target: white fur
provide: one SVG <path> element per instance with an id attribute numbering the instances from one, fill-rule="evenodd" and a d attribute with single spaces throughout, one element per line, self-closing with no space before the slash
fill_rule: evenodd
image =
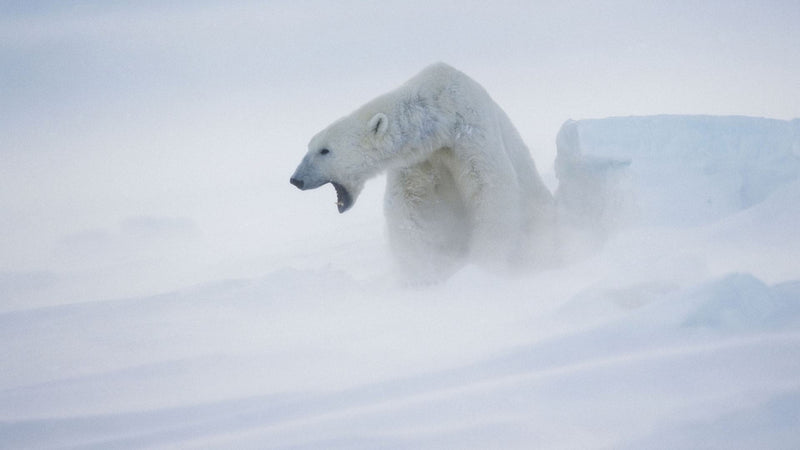
<path id="1" fill-rule="evenodd" d="M 528 259 L 532 235 L 545 241 L 552 219 L 552 196 L 542 182 L 527 148 L 507 116 L 480 85 L 462 73 L 440 62 L 427 68 L 397 89 L 374 99 L 351 114 L 335 122 L 312 138 L 308 152 L 295 175 L 318 181 L 334 181 L 346 187 L 355 201 L 366 180 L 384 170 L 388 171 L 385 205 L 389 240 L 399 265 L 412 277 L 423 280 L 439 279 L 456 269 L 468 256 L 491 265 L 514 265 Z M 321 149 L 329 149 L 330 154 L 320 156 Z"/>

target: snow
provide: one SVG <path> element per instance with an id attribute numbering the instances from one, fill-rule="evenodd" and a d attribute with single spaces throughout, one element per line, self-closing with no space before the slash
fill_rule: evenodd
<path id="1" fill-rule="evenodd" d="M 796 179 L 800 170 L 800 154 L 798 150 L 800 131 L 800 120 L 788 121 L 739 117 L 675 116 L 655 116 L 636 118 L 618 118 L 583 121 L 580 125 L 580 137 L 590 143 L 580 148 L 586 158 L 602 157 L 630 163 L 642 219 L 653 224 L 699 224 L 718 219 L 761 202 L 776 189 Z"/>
<path id="2" fill-rule="evenodd" d="M 744 6 L 669 6 L 637 2 L 599 9 L 586 5 L 472 6 L 482 29 L 458 14 L 463 6 L 428 5 L 430 17 L 419 18 L 420 3 L 388 2 L 330 6 L 323 2 L 285 2 L 274 8 L 245 2 L 56 6 L 42 3 L 3 7 L 0 16 L 0 76 L 14 89 L 0 90 L 0 368 L 0 448 L 771 448 L 800 449 L 800 207 L 800 121 L 744 116 L 798 117 L 797 57 L 784 52 L 797 40 L 796 5 L 743 11 Z M 333 188 L 300 192 L 287 182 L 311 135 L 332 120 L 441 58 L 485 84 L 529 142 L 538 166 L 559 196 L 562 262 L 551 269 L 507 275 L 469 265 L 438 285 L 406 287 L 396 278 L 384 236 L 383 177 L 369 181 L 354 210 L 338 215 Z M 568 116 L 605 118 L 564 122 Z M 675 115 L 676 110 L 715 115 Z"/>
<path id="3" fill-rule="evenodd" d="M 514 276 L 487 273 L 471 265 L 440 285 L 407 288 L 392 278 L 378 211 L 358 218 L 362 227 L 336 227 L 334 234 L 308 232 L 270 254 L 276 269 L 255 277 L 209 282 L 159 295 L 12 309 L 0 315 L 0 334 L 3 342 L 0 413 L 4 443 L 12 447 L 136 448 L 154 446 L 237 448 L 426 448 L 467 447 L 542 448 L 690 446 L 698 441 L 717 448 L 792 448 L 799 444 L 795 431 L 800 414 L 800 266 L 797 262 L 798 189 L 794 138 L 780 131 L 791 122 L 772 121 L 765 137 L 763 119 L 711 117 L 636 117 L 570 122 L 580 130 L 580 150 L 595 158 L 626 158 L 629 182 L 616 188 L 633 190 L 641 216 L 613 230 L 599 249 L 553 270 Z M 136 219 L 122 223 L 132 234 L 171 233 L 189 227 L 183 220 Z M 670 214 L 649 193 L 682 202 L 701 223 L 674 225 L 681 209 L 673 204 Z M 52 282 L 47 275 L 33 274 L 3 283 L 16 292 Z M 686 179 L 696 188 L 692 197 L 666 174 L 656 179 L 639 176 L 662 162 L 675 180 Z M 706 180 L 693 169 L 735 153 Z M 764 195 L 741 199 L 743 178 Z M 694 199 L 714 194 L 727 207 L 722 210 Z M 755 141 L 754 134 L 782 152 L 777 156 Z M 713 127 L 738 130 L 721 140 Z M 675 140 L 705 151 L 686 153 Z M 662 223 L 647 214 L 650 207 L 662 213 Z M 291 193 L 273 192 L 275 202 Z M 653 135 L 673 136 L 660 144 Z M 366 190 L 381 191 L 373 182 Z"/>

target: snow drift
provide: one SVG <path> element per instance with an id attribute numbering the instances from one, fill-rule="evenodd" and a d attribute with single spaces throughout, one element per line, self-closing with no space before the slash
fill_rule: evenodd
<path id="1" fill-rule="evenodd" d="M 392 283 L 380 234 L 381 213 L 360 216 L 358 224 L 309 233 L 310 228 L 281 229 L 270 257 L 275 270 L 258 277 L 208 283 L 162 295 L 18 309 L 1 314 L 0 437 L 9 448 L 657 448 L 798 448 L 800 442 L 800 301 L 800 241 L 795 234 L 800 225 L 800 122 L 737 117 L 658 116 L 569 121 L 559 133 L 556 166 L 561 223 L 572 231 L 562 237 L 561 246 L 573 245 L 570 262 L 555 269 L 510 278 L 467 267 L 442 284 L 422 289 L 407 289 Z M 267 202 L 280 210 L 285 192 L 274 192 Z"/>
<path id="2" fill-rule="evenodd" d="M 608 204 L 607 209 L 618 205 L 621 196 L 633 203 L 637 221 L 645 225 L 699 225 L 709 223 L 759 204 L 775 191 L 797 180 L 800 172 L 800 119 L 787 121 L 742 117 L 684 116 L 653 116 L 602 119 L 598 120 L 568 121 L 559 132 L 556 168 L 560 183 L 559 190 L 567 203 L 585 203 L 591 201 L 579 196 L 589 194 Z M 607 186 L 624 177 L 629 184 L 627 195 Z M 601 214 L 583 208 L 580 215 Z M 594 182 L 591 190 L 584 185 Z M 599 188 L 599 195 L 591 195 Z"/>

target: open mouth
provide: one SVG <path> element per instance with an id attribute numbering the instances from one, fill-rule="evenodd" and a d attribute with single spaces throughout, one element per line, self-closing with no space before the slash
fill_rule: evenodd
<path id="1" fill-rule="evenodd" d="M 352 206 L 353 202 L 352 197 L 345 187 L 338 183 L 331 181 L 331 183 L 334 187 L 337 195 L 337 200 L 336 204 L 338 208 L 339 213 L 342 213 L 346 211 Z"/>

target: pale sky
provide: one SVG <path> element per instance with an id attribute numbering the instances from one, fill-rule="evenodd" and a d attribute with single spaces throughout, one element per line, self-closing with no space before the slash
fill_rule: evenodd
<path id="1" fill-rule="evenodd" d="M 789 119 L 800 114 L 800 1 L 558 1 L 542 2 L 398 1 L 142 2 L 4 2 L 0 9 L 0 75 L 2 79 L 2 112 L 6 126 L 25 119 L 35 122 L 44 114 L 69 115 L 65 110 L 93 113 L 100 109 L 98 95 L 122 100 L 145 94 L 166 103 L 176 96 L 254 90 L 285 98 L 295 108 L 316 108 L 344 114 L 366 100 L 398 84 L 431 62 L 442 60 L 456 66 L 484 84 L 517 123 L 522 132 L 536 140 L 531 146 L 551 145 L 554 129 L 563 119 L 617 115 L 667 113 L 740 114 Z M 524 122 L 527 118 L 540 119 L 540 124 Z"/>

